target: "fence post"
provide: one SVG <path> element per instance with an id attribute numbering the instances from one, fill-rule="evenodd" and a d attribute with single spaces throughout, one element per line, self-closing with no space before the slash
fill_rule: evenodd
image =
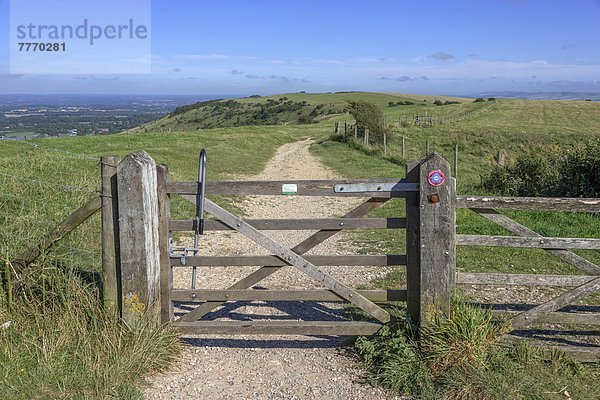
<path id="1" fill-rule="evenodd" d="M 501 167 L 505 165 L 505 153 L 503 150 L 499 150 L 495 158 L 496 162 L 497 167 Z"/>
<path id="2" fill-rule="evenodd" d="M 458 179 L 458 169 L 459 155 L 458 157 L 459 151 L 459 146 L 456 142 L 454 149 L 454 178 L 457 179 Z"/>
<path id="3" fill-rule="evenodd" d="M 170 199 L 167 191 L 168 175 L 168 168 L 166 164 L 162 164 L 157 167 L 157 185 L 159 218 L 159 234 L 160 256 L 160 290 L 161 312 L 161 324 L 167 324 L 173 322 L 174 316 L 173 302 L 171 296 L 173 285 L 173 271 L 170 262 L 169 245 L 170 231 L 169 227 L 170 209 Z"/>
<path id="4" fill-rule="evenodd" d="M 456 222 L 455 207 L 455 181 L 451 176 L 450 164 L 435 152 L 418 164 L 407 163 L 407 181 L 419 182 L 420 192 L 409 195 L 406 200 L 407 230 L 407 306 L 409 317 L 420 327 L 427 326 L 438 312 L 449 316 L 450 308 L 451 294 L 455 281 L 455 226 Z"/>
<path id="5" fill-rule="evenodd" d="M 126 323 L 131 326 L 139 326 L 147 321 L 158 324 L 160 315 L 160 279 L 159 228 L 156 163 L 145 151 L 139 151 L 126 157 L 117 167 L 118 212 L 119 218 L 119 238 L 121 281 L 121 316 Z"/>
<path id="6" fill-rule="evenodd" d="M 401 156 L 404 160 L 405 156 L 405 138 L 406 137 L 402 136 L 401 141 Z"/>
<path id="7" fill-rule="evenodd" d="M 387 156 L 387 135 L 384 131 L 383 136 L 383 144 L 384 152 L 384 156 Z"/>
<path id="8" fill-rule="evenodd" d="M 104 305 L 107 309 L 111 308 L 117 312 L 120 308 L 119 290 L 120 280 L 118 238 L 118 218 L 117 167 L 122 158 L 111 156 L 101 157 L 101 167 L 102 189 L 101 203 L 102 219 L 102 255 L 103 277 L 102 292 Z"/>

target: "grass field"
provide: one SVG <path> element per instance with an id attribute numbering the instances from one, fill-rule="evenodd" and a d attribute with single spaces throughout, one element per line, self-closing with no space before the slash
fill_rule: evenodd
<path id="1" fill-rule="evenodd" d="M 319 140 L 310 150 L 344 177 L 400 177 L 404 175 L 403 159 L 387 159 L 373 152 L 369 154 L 329 139 L 335 122 L 351 121 L 348 115 L 336 115 L 316 124 L 259 126 L 197 130 L 191 121 L 184 131 L 165 125 L 157 132 L 151 125 L 120 135 L 34 140 L 35 147 L 24 142 L 0 141 L 0 252 L 3 258 L 15 256 L 91 197 L 100 188 L 99 159 L 102 155 L 123 155 L 144 149 L 160 163 L 168 163 L 172 180 L 196 180 L 197 154 L 203 146 L 208 150 L 208 179 L 228 179 L 258 173 L 280 145 L 307 137 Z M 140 335 L 117 330 L 88 297 L 89 288 L 72 272 L 83 270 L 96 272 L 100 270 L 100 220 L 97 214 L 54 248 L 48 256 L 38 261 L 26 280 L 27 296 L 9 303 L 5 295 L 0 305 L 0 322 L 13 321 L 16 328 L 0 331 L 1 351 L 0 398 L 69 397 L 96 397 L 139 398 L 139 387 L 143 374 L 168 363 L 168 356 L 157 351 L 140 354 L 140 343 L 151 349 L 162 346 L 176 348 L 176 342 L 171 334 L 150 330 Z M 406 159 L 424 157 L 426 140 L 432 148 L 451 160 L 455 142 L 460 146 L 458 189 L 460 194 L 477 193 L 480 175 L 492 169 L 494 154 L 502 148 L 510 160 L 523 153 L 569 148 L 600 137 L 600 104 L 592 102 L 496 100 L 492 106 L 470 119 L 442 126 L 397 128 L 388 148 L 390 155 L 399 155 L 400 135 L 406 138 Z M 465 270 L 534 273 L 582 273 L 540 250 L 489 248 L 459 248 L 458 267 Z M 365 100 L 378 103 L 388 118 L 424 111 L 451 116 L 481 106 L 470 99 L 458 99 L 459 104 L 436 107 L 432 103 L 437 97 L 370 93 L 300 94 L 273 95 L 311 103 L 345 104 L 346 100 Z M 600 219 L 588 214 L 509 212 L 510 217 L 545 235 L 571 237 L 600 237 Z M 366 253 L 403 252 L 405 236 L 393 231 L 369 231 L 346 236 Z M 52 312 L 40 314 L 39 303 L 71 310 L 70 303 L 46 301 L 55 292 L 61 287 L 84 305 L 80 310 L 87 316 L 82 327 L 75 323 L 82 315 L 74 312 L 57 321 Z M 458 233 L 483 234 L 509 234 L 465 209 L 458 213 Z M 403 201 L 395 200 L 373 213 L 379 216 L 403 216 Z M 145 365 L 127 374 L 112 364 L 124 366 L 136 357 L 142 357 Z M 403 274 L 396 274 L 373 284 L 379 286 L 398 286 L 402 284 Z M 174 216 L 189 216 L 193 210 L 182 203 L 174 203 Z M 78 340 L 86 341 L 88 355 L 101 354 L 94 358 L 79 357 Z M 66 335 L 47 336 L 54 326 L 70 326 Z M 600 251 L 581 251 L 582 255 L 600 263 Z M 119 343 L 105 354 L 93 352 L 107 343 Z M 388 101 L 414 101 L 415 105 L 388 107 Z M 266 102 L 268 98 L 240 99 L 240 101 Z M 46 340 L 65 345 L 43 347 Z M 36 300 L 30 308 L 26 306 L 32 295 Z M 552 378 L 552 373 L 542 370 L 548 380 Z M 234 207 L 230 198 L 225 204 Z"/>

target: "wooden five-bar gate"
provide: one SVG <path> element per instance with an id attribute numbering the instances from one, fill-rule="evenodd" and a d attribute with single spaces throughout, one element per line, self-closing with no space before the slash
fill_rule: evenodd
<path id="1" fill-rule="evenodd" d="M 340 218 L 318 219 L 270 219 L 248 220 L 240 218 L 208 199 L 203 199 L 204 210 L 215 218 L 204 221 L 204 230 L 231 230 L 240 233 L 271 253 L 267 256 L 204 256 L 176 253 L 171 241 L 172 233 L 178 231 L 195 231 L 198 219 L 174 220 L 170 214 L 170 196 L 178 195 L 197 205 L 202 185 L 197 182 L 170 182 L 166 165 L 156 166 L 147 153 L 139 152 L 122 160 L 106 158 L 104 172 L 105 188 L 112 193 L 105 195 L 104 230 L 107 253 L 114 252 L 106 257 L 105 271 L 109 301 L 119 303 L 123 318 L 133 325 L 142 314 L 159 315 L 162 323 L 169 323 L 183 333 L 253 333 L 333 335 L 366 335 L 374 333 L 391 320 L 390 314 L 377 303 L 389 301 L 408 301 L 410 315 L 417 321 L 425 322 L 434 311 L 449 312 L 451 289 L 454 283 L 455 245 L 454 181 L 450 176 L 450 165 L 436 154 L 415 165 L 405 179 L 322 181 L 303 180 L 270 181 L 205 182 L 205 190 L 207 195 L 277 195 L 365 197 L 366 201 Z M 206 315 L 228 301 L 345 301 L 361 309 L 371 317 L 372 321 L 238 321 L 202 320 Z M 303 255 L 308 251 L 344 229 L 406 229 L 408 242 L 407 254 L 367 255 Z M 402 266 L 409 265 L 409 287 L 405 290 L 355 290 L 322 270 L 320 266 Z M 256 270 L 225 290 L 173 289 L 173 268 L 184 267 L 227 266 L 260 266 Z M 315 290 L 253 290 L 252 287 L 285 266 L 293 267 L 317 281 L 325 289 Z M 367 214 L 394 198 L 406 198 L 406 218 L 362 218 Z M 268 230 L 312 230 L 317 231 L 291 249 L 269 237 Z M 175 320 L 174 313 L 174 302 L 195 304 L 196 308 Z M 430 174 L 433 170 L 440 181 L 432 182 Z M 421 271 L 421 264 L 429 267 Z"/>
<path id="2" fill-rule="evenodd" d="M 570 249 L 600 249 L 600 239 L 590 238 L 585 239 L 544 237 L 495 210 L 500 209 L 600 212 L 600 199 L 529 198 L 509 197 L 457 196 L 449 163 L 434 152 L 422 162 L 410 162 L 403 179 L 387 179 L 328 181 L 268 181 L 204 182 L 207 195 L 273 195 L 362 197 L 366 200 L 341 218 L 317 219 L 242 219 L 206 198 L 204 210 L 215 218 L 206 220 L 204 227 L 206 231 L 235 230 L 272 254 L 267 256 L 204 256 L 175 254 L 170 238 L 173 232 L 197 230 L 198 219 L 176 220 L 170 217 L 171 196 L 180 196 L 196 204 L 202 187 L 199 182 L 170 182 L 166 165 L 157 166 L 145 152 L 138 152 L 121 160 L 115 157 L 103 157 L 103 255 L 105 303 L 118 306 L 124 320 L 131 324 L 148 317 L 171 325 L 183 333 L 256 334 L 365 335 L 374 333 L 391 320 L 391 316 L 380 304 L 389 301 L 406 301 L 409 317 L 420 326 L 426 325 L 436 313 L 449 314 L 452 291 L 456 285 L 465 284 L 575 287 L 552 299 L 525 311 L 512 312 L 512 324 L 515 329 L 524 329 L 540 323 L 559 323 L 600 327 L 600 313 L 562 313 L 560 309 L 598 291 L 600 287 L 600 266 L 574 253 Z M 583 270 L 587 274 L 575 276 L 496 274 L 456 272 L 456 245 L 540 248 Z M 227 321 L 202 319 L 224 303 L 235 301 L 343 301 L 358 307 L 370 316 L 370 321 Z M 404 229 L 406 236 L 406 254 L 368 255 L 305 255 L 310 249 L 346 229 Z M 394 290 L 357 290 L 346 285 L 319 268 L 325 266 L 407 266 L 407 288 Z M 225 290 L 173 289 L 173 269 L 181 266 L 202 268 L 206 266 L 256 266 L 260 267 Z M 319 282 L 323 290 L 252 290 L 253 286 L 286 266 L 295 268 Z M 468 208 L 518 236 L 456 235 L 456 208 Z M 406 218 L 365 218 L 367 214 L 394 198 L 405 198 Z M 287 247 L 269 237 L 268 230 L 315 230 L 312 235 L 293 247 Z M 584 359 L 598 360 L 598 346 L 588 346 L 581 351 L 573 351 Z M 175 302 L 194 304 L 195 308 L 175 319 L 174 308 Z"/>

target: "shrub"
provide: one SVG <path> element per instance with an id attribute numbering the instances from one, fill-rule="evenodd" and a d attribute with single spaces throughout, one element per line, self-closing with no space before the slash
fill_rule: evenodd
<path id="1" fill-rule="evenodd" d="M 389 128 L 385 125 L 383 113 L 379 107 L 375 104 L 363 101 L 349 101 L 349 112 L 354 117 L 357 126 L 360 132 L 364 133 L 365 129 L 368 129 L 370 138 L 374 143 L 382 143 L 384 133 L 389 134 Z"/>
<path id="2" fill-rule="evenodd" d="M 454 301 L 450 318 L 438 315 L 429 326 L 418 333 L 407 323 L 383 329 L 374 337 L 357 339 L 353 349 L 371 375 L 372 382 L 390 387 L 400 394 L 422 399 L 432 399 L 445 398 L 445 385 L 448 376 L 459 373 L 468 376 L 479 371 L 485 371 L 488 366 L 488 362 L 498 350 L 494 342 L 505 330 L 504 324 L 493 321 L 491 313 L 485 310 L 474 308 L 463 302 Z"/>
<path id="3" fill-rule="evenodd" d="M 486 100 L 482 98 L 476 98 L 473 102 L 475 103 L 479 102 L 483 102 Z"/>
<path id="4" fill-rule="evenodd" d="M 560 172 L 559 177 L 555 191 L 558 195 L 568 197 L 600 197 L 600 141 L 576 150 L 566 154 L 561 160 L 559 168 Z"/>
<path id="5" fill-rule="evenodd" d="M 308 114 L 301 114 L 298 118 L 298 124 L 302 124 L 300 125 L 307 124 L 312 124 L 314 121 L 312 116 Z"/>
<path id="6" fill-rule="evenodd" d="M 494 101 L 497 99 L 495 97 L 492 97 L 488 98 L 488 101 Z"/>
<path id="7" fill-rule="evenodd" d="M 557 172 L 556 159 L 550 157 L 546 157 L 534 155 L 520 156 L 514 165 L 494 168 L 489 175 L 485 176 L 482 180 L 482 187 L 487 191 L 497 194 L 513 196 L 539 196 L 550 195 L 551 189 L 557 185 Z"/>
<path id="8" fill-rule="evenodd" d="M 439 106 L 443 105 L 443 102 L 439 100 L 435 100 L 433 104 L 437 106 Z"/>
<path id="9" fill-rule="evenodd" d="M 488 174 L 483 176 L 481 185 L 483 189 L 496 194 L 518 196 L 547 196 L 570 197 L 600 197 L 600 159 L 598 155 L 600 151 L 600 142 L 596 142 L 562 154 L 532 155 L 519 156 L 513 165 L 496 168 Z"/>

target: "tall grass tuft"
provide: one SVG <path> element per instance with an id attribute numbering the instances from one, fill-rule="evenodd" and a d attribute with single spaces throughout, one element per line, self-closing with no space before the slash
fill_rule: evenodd
<path id="1" fill-rule="evenodd" d="M 139 387 L 145 374 L 165 367 L 178 354 L 179 342 L 176 333 L 154 326 L 144 326 L 133 331 L 119 321 L 113 311 L 102 308 L 96 290 L 83 282 L 74 272 L 51 267 L 37 269 L 31 269 L 20 275 L 12 309 L 8 305 L 5 296 L 0 307 L 0 315 L 4 322 L 10 321 L 10 325 L 0 331 L 0 398 L 12 399 L 111 398 L 141 398 Z"/>
<path id="2" fill-rule="evenodd" d="M 496 339 L 501 335 L 509 331 L 509 327 L 492 319 L 492 313 L 472 307 L 461 301 L 456 301 L 452 304 L 450 318 L 445 317 L 439 314 L 435 316 L 433 322 L 421 331 L 419 346 L 428 364 L 430 373 L 435 377 L 442 375 L 450 369 L 460 369 L 465 370 L 475 367 L 485 367 L 489 355 L 495 348 Z"/>
<path id="3" fill-rule="evenodd" d="M 579 364 L 569 362 L 560 354 L 554 355 L 549 361 L 543 359 L 538 351 L 524 344 L 513 349 L 500 348 L 495 343 L 496 338 L 505 332 L 507 324 L 494 321 L 489 311 L 473 308 L 457 299 L 453 305 L 450 317 L 437 316 L 428 327 L 417 332 L 408 324 L 400 324 L 393 329 L 385 328 L 373 337 L 362 337 L 356 340 L 352 349 L 369 374 L 368 378 L 371 383 L 388 387 L 399 394 L 416 399 L 458 399 L 463 400 L 565 398 L 564 390 L 576 399 L 600 399 L 600 367 L 584 368 Z"/>

